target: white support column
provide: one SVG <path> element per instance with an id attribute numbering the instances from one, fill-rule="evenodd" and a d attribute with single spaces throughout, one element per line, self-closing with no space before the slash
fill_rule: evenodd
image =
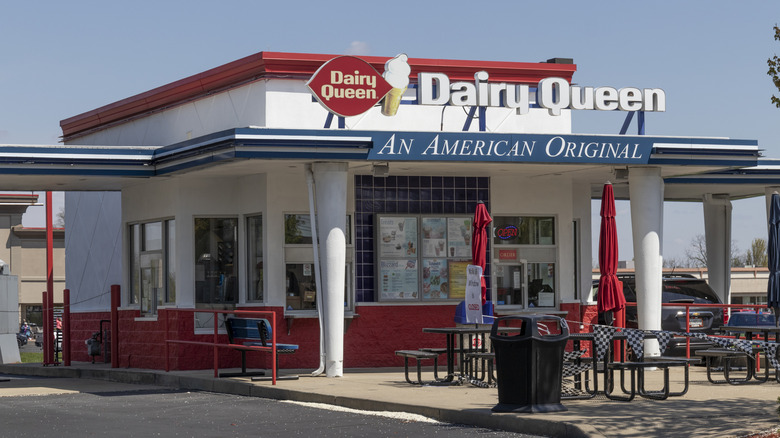
<path id="1" fill-rule="evenodd" d="M 592 279 L 591 272 L 593 264 L 592 255 L 592 239 L 590 231 L 591 229 L 591 190 L 590 185 L 580 182 L 572 183 L 573 214 L 574 218 L 579 221 L 579 231 L 576 237 L 579 241 L 574 243 L 577 253 L 575 259 L 577 276 L 575 279 L 579 295 L 575 301 L 581 304 L 586 304 L 591 291 Z"/>
<path id="2" fill-rule="evenodd" d="M 780 193 L 780 186 L 771 186 L 769 187 L 765 187 L 766 212 L 767 232 L 768 232 L 769 217 L 770 213 L 771 199 L 773 193 Z"/>
<path id="3" fill-rule="evenodd" d="M 720 194 L 705 194 L 703 198 L 703 205 L 708 277 L 708 283 L 718 295 L 723 303 L 730 304 L 731 226 L 732 206 L 728 195 Z"/>
<path id="4" fill-rule="evenodd" d="M 637 309 L 640 330 L 661 330 L 662 278 L 662 250 L 664 185 L 659 168 L 633 168 L 629 168 L 629 186 L 634 254 L 636 271 Z M 656 340 L 647 340 L 645 344 L 645 355 L 658 356 L 660 351 Z"/>
<path id="5" fill-rule="evenodd" d="M 326 353 L 325 364 L 327 377 L 343 377 L 344 300 L 346 257 L 346 225 L 347 175 L 348 165 L 344 163 L 313 163 L 312 168 L 316 190 L 317 220 L 317 232 L 320 244 L 319 251 L 324 302 L 317 305 L 323 305 L 325 348 Z"/>

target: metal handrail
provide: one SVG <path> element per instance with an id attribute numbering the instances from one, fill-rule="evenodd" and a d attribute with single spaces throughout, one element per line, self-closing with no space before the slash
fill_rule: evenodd
<path id="1" fill-rule="evenodd" d="M 277 328 L 277 324 L 276 312 L 272 311 L 242 310 L 182 309 L 165 309 L 165 368 L 166 372 L 170 372 L 169 355 L 169 345 L 173 343 L 193 345 L 209 345 L 213 347 L 214 378 L 218 377 L 218 352 L 219 348 L 235 348 L 235 346 L 218 342 L 218 314 L 229 314 L 238 316 L 255 317 L 264 317 L 270 319 L 273 329 L 271 335 L 271 345 L 263 347 L 261 346 L 244 346 L 245 349 L 255 351 L 267 351 L 271 353 L 272 373 L 272 385 L 276 385 L 277 375 L 277 344 L 276 340 Z M 199 313 L 209 313 L 213 314 L 214 325 L 213 342 L 174 340 L 168 339 L 169 333 L 169 313 L 174 310 L 178 312 Z"/>

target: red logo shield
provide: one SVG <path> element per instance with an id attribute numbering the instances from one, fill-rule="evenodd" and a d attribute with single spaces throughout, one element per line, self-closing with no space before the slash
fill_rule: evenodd
<path id="1" fill-rule="evenodd" d="M 367 111 L 381 100 L 393 87 L 368 63 L 358 58 L 350 56 L 341 56 L 333 59 L 322 65 L 312 77 L 307 84 L 320 103 L 331 112 L 341 117 L 356 116 Z"/>

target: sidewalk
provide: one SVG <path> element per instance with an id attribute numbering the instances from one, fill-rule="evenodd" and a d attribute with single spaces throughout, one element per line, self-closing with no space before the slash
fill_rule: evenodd
<path id="1" fill-rule="evenodd" d="M 496 388 L 480 388 L 469 385 L 449 387 L 413 386 L 404 381 L 403 369 L 347 369 L 343 378 L 309 377 L 310 370 L 301 371 L 299 380 L 281 380 L 273 387 L 269 381 L 253 382 L 248 378 L 213 378 L 213 370 L 167 372 L 156 370 L 134 369 L 111 369 L 110 365 L 75 362 L 71 367 L 55 366 L 44 367 L 40 364 L 22 364 L 0 365 L 0 374 L 94 379 L 261 397 L 274 399 L 324 403 L 365 410 L 400 411 L 419 414 L 446 422 L 465 424 L 537 435 L 560 437 L 640 437 L 657 436 L 672 437 L 743 436 L 780 427 L 776 410 L 780 387 L 776 382 L 735 386 L 724 384 L 713 385 L 708 382 L 703 367 L 692 367 L 690 389 L 685 397 L 671 397 L 663 402 L 636 398 L 633 402 L 612 402 L 602 396 L 589 400 L 563 400 L 566 412 L 542 414 L 493 413 L 491 409 L 498 401 Z M 660 371 L 651 373 L 649 388 L 662 378 Z M 11 391 L 0 382 L 0 391 Z M 681 372 L 673 372 L 673 377 L 682 376 Z"/>

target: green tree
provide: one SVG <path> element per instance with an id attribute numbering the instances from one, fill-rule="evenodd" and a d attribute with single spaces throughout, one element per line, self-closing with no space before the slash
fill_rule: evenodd
<path id="1" fill-rule="evenodd" d="M 780 59 L 776 54 L 767 60 L 767 63 L 769 68 L 767 74 L 771 77 L 776 88 L 780 91 Z M 775 40 L 780 41 L 780 28 L 775 24 L 774 29 L 775 34 L 774 37 Z M 776 107 L 780 108 L 780 98 L 776 97 L 774 94 L 771 98 L 772 103 L 776 104 Z"/>
<path id="2" fill-rule="evenodd" d="M 745 264 L 760 267 L 765 267 L 768 265 L 767 244 L 766 240 L 762 238 L 756 238 L 752 241 L 750 249 L 747 252 L 745 258 Z"/>

